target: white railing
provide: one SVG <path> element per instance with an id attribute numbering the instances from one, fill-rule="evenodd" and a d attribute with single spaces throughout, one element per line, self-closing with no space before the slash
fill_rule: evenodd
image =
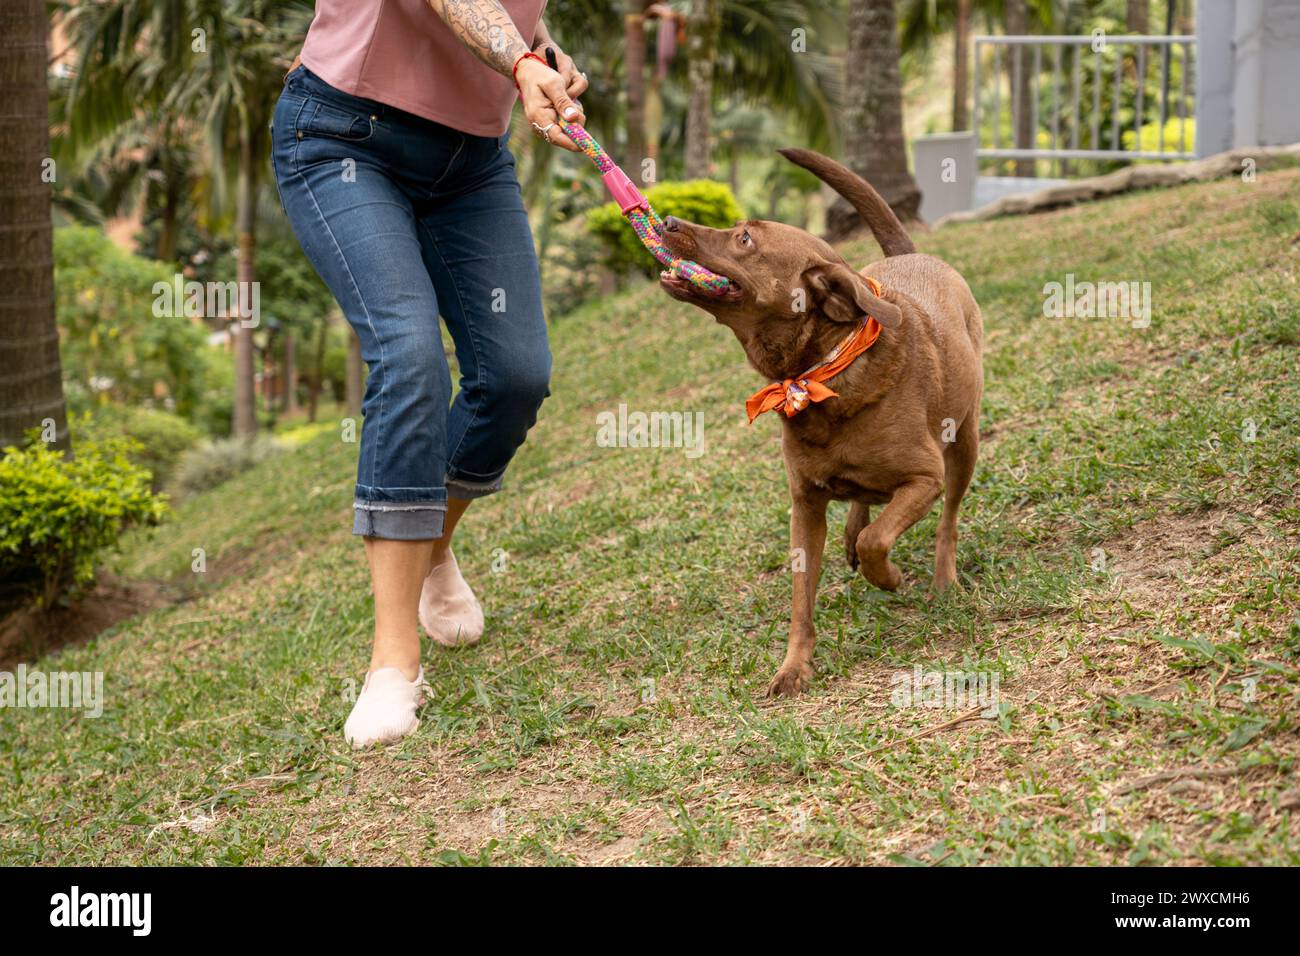
<path id="1" fill-rule="evenodd" d="M 1194 36 L 1107 36 L 1099 33 L 1089 36 L 979 36 L 974 38 L 974 127 L 979 158 L 1038 160 L 1102 159 L 1107 160 L 1183 160 L 1195 158 L 1194 124 L 1187 121 L 1194 116 Z M 1143 127 L 1158 119 L 1157 149 L 1144 148 Z M 1166 149 L 1165 131 L 1170 119 L 1177 119 L 1178 147 Z M 1158 63 L 1159 84 L 1154 96 L 1147 93 L 1153 60 Z M 1004 91 L 1010 115 L 1009 133 L 1004 130 Z M 1131 147 L 1125 145 L 1124 133 L 1133 132 Z"/>

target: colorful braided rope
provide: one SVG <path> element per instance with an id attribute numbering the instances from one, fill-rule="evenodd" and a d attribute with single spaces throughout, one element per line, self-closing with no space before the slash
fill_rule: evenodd
<path id="1" fill-rule="evenodd" d="M 642 243 L 658 261 L 702 290 L 713 295 L 722 295 L 727 291 L 729 283 L 727 278 L 716 274 L 695 262 L 674 256 L 662 242 L 663 222 L 647 202 L 645 208 L 632 208 L 625 215 Z M 616 168 L 616 164 L 584 128 L 575 124 L 563 124 L 562 128 L 565 133 L 593 162 L 602 176 Z"/>

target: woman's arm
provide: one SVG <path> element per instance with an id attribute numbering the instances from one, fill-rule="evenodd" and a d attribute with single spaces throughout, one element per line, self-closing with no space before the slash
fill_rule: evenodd
<path id="1" fill-rule="evenodd" d="M 519 57 L 527 53 L 529 49 L 510 17 L 498 0 L 429 0 L 430 6 L 464 44 L 480 59 L 499 73 L 509 76 Z"/>
<path id="2" fill-rule="evenodd" d="M 544 64 L 531 59 L 519 59 L 531 51 L 499 0 L 428 0 L 430 7 L 477 57 L 494 70 L 513 79 L 519 85 L 525 116 L 538 128 L 547 128 L 559 123 L 561 115 L 568 122 L 584 123 L 585 119 L 580 108 L 571 98 L 561 75 Z M 556 144 L 576 152 L 578 148 L 557 127 L 549 130 L 547 139 Z"/>

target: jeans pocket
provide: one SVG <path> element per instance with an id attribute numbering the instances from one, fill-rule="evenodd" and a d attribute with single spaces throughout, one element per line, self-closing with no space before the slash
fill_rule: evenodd
<path id="1" fill-rule="evenodd" d="M 360 114 L 317 101 L 308 105 L 301 113 L 297 125 L 298 139 L 308 136 L 322 136 L 350 143 L 363 143 L 374 134 L 375 119 L 373 115 Z"/>

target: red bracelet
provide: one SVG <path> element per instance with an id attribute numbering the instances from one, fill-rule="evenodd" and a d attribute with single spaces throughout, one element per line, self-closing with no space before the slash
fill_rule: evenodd
<path id="1" fill-rule="evenodd" d="M 530 51 L 522 55 L 516 60 L 512 70 L 512 79 L 516 87 L 517 91 L 522 92 L 519 86 L 516 75 L 519 65 L 526 59 L 532 59 L 550 68 L 548 64 L 541 57 Z"/>

